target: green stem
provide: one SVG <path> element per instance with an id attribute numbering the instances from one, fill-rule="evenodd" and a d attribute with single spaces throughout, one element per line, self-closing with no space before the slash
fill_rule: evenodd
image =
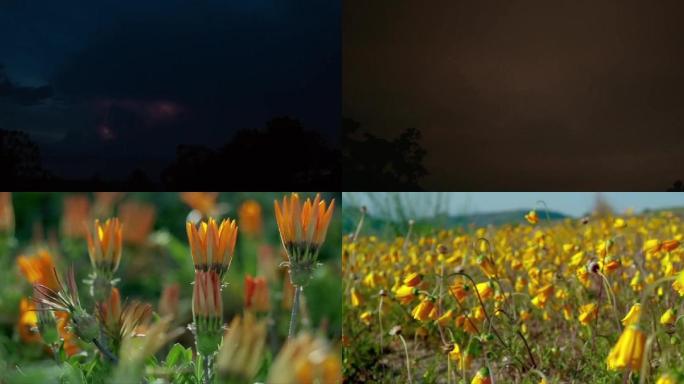
<path id="1" fill-rule="evenodd" d="M 295 290 L 293 303 L 291 316 L 289 329 L 288 338 L 292 338 L 294 336 L 296 325 L 296 321 L 299 307 L 299 303 L 300 295 L 302 288 L 301 286 L 294 286 Z"/>
<path id="2" fill-rule="evenodd" d="M 212 356 L 203 355 L 199 354 L 202 366 L 203 372 L 203 382 L 204 384 L 208 384 L 212 382 L 213 378 L 212 361 L 213 360 Z"/>

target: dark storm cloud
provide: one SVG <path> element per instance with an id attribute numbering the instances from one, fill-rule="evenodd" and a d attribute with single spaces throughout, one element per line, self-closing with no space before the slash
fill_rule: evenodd
<path id="1" fill-rule="evenodd" d="M 333 142 L 337 140 L 340 121 L 340 75 L 339 22 L 340 6 L 337 2 L 257 0 L 245 1 L 200 0 L 154 0 L 141 2 L 105 0 L 95 2 L 79 0 L 66 3 L 46 1 L 31 2 L 11 1 L 0 2 L 0 63 L 6 63 L 8 74 L 20 84 L 35 87 L 49 84 L 54 90 L 54 100 L 45 108 L 0 106 L 5 112 L 0 121 L 5 129 L 16 129 L 36 133 L 33 139 L 50 141 L 42 150 L 54 165 L 65 160 L 61 168 L 69 169 L 86 162 L 95 169 L 99 158 L 125 156 L 121 161 L 138 162 L 138 157 L 173 158 L 177 144 L 222 145 L 239 129 L 263 127 L 272 117 L 288 115 L 300 119 L 306 128 L 316 130 Z"/>
<path id="2" fill-rule="evenodd" d="M 675 179 L 684 177 L 684 154 L 681 131 L 684 124 L 683 88 L 684 32 L 678 19 L 679 2 L 641 3 L 616 1 L 536 1 L 491 3 L 452 1 L 434 2 L 428 8 L 415 1 L 374 2 L 346 1 L 344 12 L 343 114 L 359 120 L 368 129 L 389 135 L 411 125 L 422 129 L 428 154 L 427 164 L 431 174 L 426 183 L 428 188 L 570 189 L 614 187 L 663 190 Z"/>
<path id="3" fill-rule="evenodd" d="M 16 85 L 9 79 L 5 73 L 3 65 L 0 64 L 0 102 L 23 105 L 27 106 L 39 104 L 52 96 L 53 92 L 51 86 L 36 86 L 38 87 Z"/>

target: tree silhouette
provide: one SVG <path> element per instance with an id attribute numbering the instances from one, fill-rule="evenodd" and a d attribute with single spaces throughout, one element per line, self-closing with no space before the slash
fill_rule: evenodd
<path id="1" fill-rule="evenodd" d="M 348 190 L 359 190 L 370 189 L 393 190 L 420 189 L 419 180 L 428 174 L 422 163 L 427 152 L 420 145 L 421 132 L 417 129 L 411 128 L 405 130 L 392 140 L 383 139 L 360 129 L 360 124 L 348 118 L 343 118 L 343 163 L 344 187 Z"/>
<path id="2" fill-rule="evenodd" d="M 676 180 L 671 187 L 667 189 L 667 192 L 684 192 L 684 183 L 680 180 Z"/>
<path id="3" fill-rule="evenodd" d="M 293 189 L 315 186 L 320 189 L 336 190 L 340 188 L 340 176 L 339 153 L 328 146 L 317 132 L 305 130 L 298 120 L 287 117 L 281 117 L 268 121 L 266 129 L 238 131 L 232 140 L 216 150 L 199 146 L 178 146 L 176 161 L 163 172 L 162 179 L 168 189 L 199 188 L 208 187 L 222 183 L 237 186 L 243 185 L 258 188 L 265 188 L 277 185 L 282 188 Z"/>
<path id="4" fill-rule="evenodd" d="M 40 152 L 38 146 L 32 141 L 26 133 L 15 131 L 0 130 L 0 168 L 2 172 L 4 182 L 14 186 L 29 187 L 37 185 L 50 178 L 50 176 L 41 166 Z"/>

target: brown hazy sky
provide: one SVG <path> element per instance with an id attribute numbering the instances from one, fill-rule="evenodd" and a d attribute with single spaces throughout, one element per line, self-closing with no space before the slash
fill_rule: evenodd
<path id="1" fill-rule="evenodd" d="M 600 189 L 664 190 L 684 174 L 684 2 L 676 1 L 567 0 L 499 1 L 347 0 L 343 2 L 343 115 L 360 122 L 363 129 L 389 137 L 410 126 L 423 130 L 423 146 L 429 151 L 425 163 L 430 173 L 423 182 L 425 189 L 556 190 Z"/>

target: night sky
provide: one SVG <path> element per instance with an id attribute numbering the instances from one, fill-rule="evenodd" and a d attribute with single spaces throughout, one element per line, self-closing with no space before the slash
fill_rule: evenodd
<path id="1" fill-rule="evenodd" d="M 266 0 L 233 1 L 213 0 L 159 0 L 38 1 L 4 0 L 0 4 L 0 74 L 0 129 L 25 131 L 39 144 L 46 168 L 63 177 L 89 177 L 96 173 L 104 177 L 124 177 L 132 167 L 140 167 L 152 177 L 174 156 L 178 144 L 216 145 L 226 143 L 235 130 L 265 127 L 267 121 L 282 115 L 299 119 L 305 128 L 318 131 L 333 146 L 337 144 L 340 121 L 340 3 L 335 1 L 302 0 L 292 1 Z"/>
<path id="2" fill-rule="evenodd" d="M 486 1 L 423 1 L 393 0 L 353 0 L 343 2 L 343 115 L 360 123 L 362 128 L 380 136 L 391 137 L 412 126 L 423 131 L 422 143 L 428 153 L 424 163 L 430 174 L 422 180 L 424 189 L 499 190 L 567 190 L 590 189 L 665 190 L 684 175 L 684 5 L 681 1 L 566 0 Z"/>

